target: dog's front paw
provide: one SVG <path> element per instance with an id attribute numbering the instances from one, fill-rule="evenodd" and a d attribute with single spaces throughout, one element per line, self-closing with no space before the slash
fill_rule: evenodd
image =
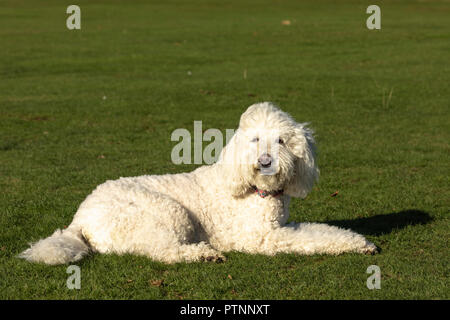
<path id="1" fill-rule="evenodd" d="M 362 248 L 361 252 L 368 255 L 374 255 L 380 253 L 381 249 L 374 244 L 370 242 L 367 242 L 366 246 Z"/>
<path id="2" fill-rule="evenodd" d="M 203 257 L 203 255 L 200 259 L 202 262 L 207 261 L 205 262 L 210 262 L 221 263 L 226 261 L 226 260 L 225 256 L 221 255 L 213 255 L 211 256 Z"/>

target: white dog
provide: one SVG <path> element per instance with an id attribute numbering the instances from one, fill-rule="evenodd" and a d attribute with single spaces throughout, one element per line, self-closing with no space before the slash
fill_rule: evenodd
<path id="1" fill-rule="evenodd" d="M 51 264 L 62 264 L 79 260 L 90 251 L 104 253 L 134 253 L 167 263 L 201 261 L 221 261 L 225 259 L 222 252 L 235 251 L 272 255 L 282 252 L 304 254 L 339 254 L 344 252 L 377 253 L 377 247 L 359 234 L 333 226 L 315 223 L 286 224 L 289 214 L 289 202 L 291 197 L 305 197 L 310 191 L 319 174 L 316 162 L 312 132 L 302 124 L 297 123 L 288 115 L 269 102 L 251 105 L 241 117 L 239 127 L 230 141 L 222 151 L 218 161 L 212 165 L 200 167 L 189 173 L 158 175 L 147 175 L 138 177 L 122 178 L 99 185 L 80 206 L 71 224 L 65 229 L 37 242 L 18 256 L 30 261 Z"/>

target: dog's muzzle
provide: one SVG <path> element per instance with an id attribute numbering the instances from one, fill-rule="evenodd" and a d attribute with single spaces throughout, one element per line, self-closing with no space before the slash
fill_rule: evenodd
<path id="1" fill-rule="evenodd" d="M 261 175 L 273 175 L 277 174 L 277 170 L 275 160 L 270 154 L 266 153 L 263 153 L 258 159 L 258 169 Z"/>
<path id="2" fill-rule="evenodd" d="M 261 168 L 270 168 L 270 167 L 272 163 L 272 158 L 269 154 L 265 153 L 258 158 L 258 164 L 259 164 Z"/>

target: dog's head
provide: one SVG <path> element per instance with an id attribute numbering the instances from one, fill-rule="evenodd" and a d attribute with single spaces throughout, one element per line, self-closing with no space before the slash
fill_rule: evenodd
<path id="1" fill-rule="evenodd" d="M 252 187 L 268 191 L 284 190 L 284 193 L 294 197 L 305 197 L 312 188 L 319 175 L 315 157 L 315 144 L 312 132 L 305 124 L 296 123 L 290 116 L 268 101 L 250 106 L 241 116 L 239 127 L 227 145 L 222 151 L 218 163 L 223 167 L 225 184 L 235 196 L 243 195 Z"/>

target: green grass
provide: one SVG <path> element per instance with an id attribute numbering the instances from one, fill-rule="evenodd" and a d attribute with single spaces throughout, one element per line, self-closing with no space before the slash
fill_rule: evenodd
<path id="1" fill-rule="evenodd" d="M 382 1 L 382 30 L 370 32 L 365 25 L 368 1 L 167 1 L 76 1 L 82 12 L 82 30 L 69 32 L 65 26 L 67 1 L 48 1 L 0 0 L 0 298 L 5 299 L 181 299 L 449 299 L 450 115 L 450 4 L 444 1 Z M 300 121 L 309 121 L 317 134 L 321 180 L 305 200 L 294 199 L 291 206 L 291 221 L 319 221 L 355 229 L 383 248 L 380 255 L 302 256 L 287 254 L 271 257 L 228 252 L 226 264 L 201 263 L 166 265 L 138 256 L 94 255 L 78 263 L 82 276 L 82 290 L 66 289 L 66 266 L 33 265 L 14 257 L 28 244 L 70 223 L 81 201 L 100 183 L 123 176 L 180 172 L 194 169 L 195 165 L 172 165 L 170 132 L 177 128 L 193 129 L 193 120 L 203 120 L 203 128 L 236 128 L 240 114 L 253 102 L 274 101 Z M 381 268 L 381 290 L 366 289 L 367 267 L 374 264 Z M 154 280 L 163 280 L 163 286 L 151 285 Z M 292 25 L 282 25 L 281 20 L 290 20 Z"/>

